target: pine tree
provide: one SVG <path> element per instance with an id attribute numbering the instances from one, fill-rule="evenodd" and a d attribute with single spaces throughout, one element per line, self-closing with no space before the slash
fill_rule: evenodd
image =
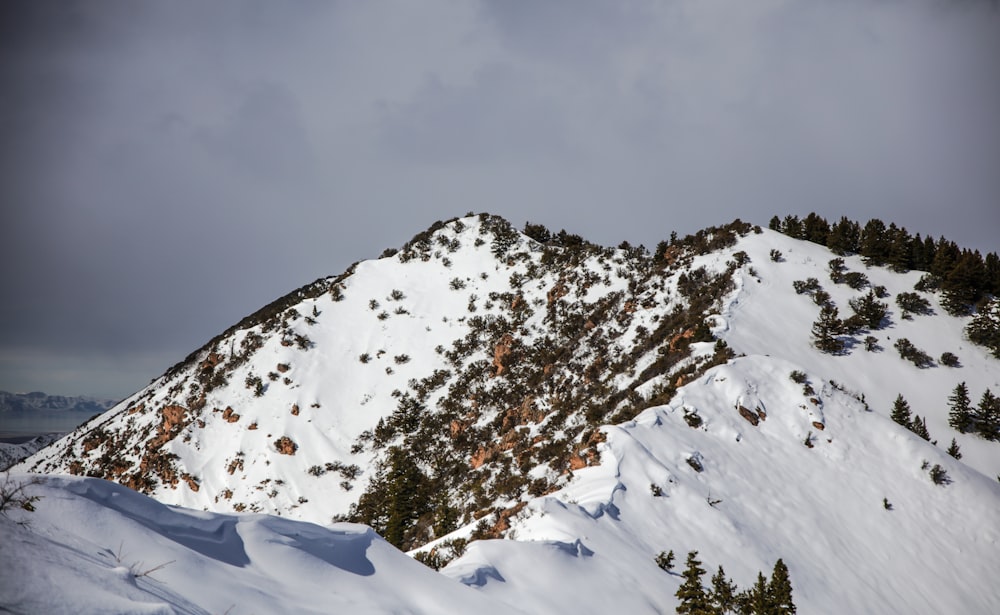
<path id="1" fill-rule="evenodd" d="M 971 406 L 967 387 L 965 382 L 961 382 L 955 388 L 952 394 L 949 398 L 949 425 L 953 428 L 963 433 L 972 429 L 973 425 L 973 412 Z"/>
<path id="2" fill-rule="evenodd" d="M 960 449 L 954 437 L 953 439 L 952 437 L 951 444 L 946 452 L 951 456 L 957 460 L 961 460 L 962 456 Z"/>
<path id="3" fill-rule="evenodd" d="M 767 579 L 759 571 L 757 580 L 753 587 L 740 594 L 738 601 L 738 609 L 741 614 L 750 615 L 770 615 L 772 606 Z"/>
<path id="4" fill-rule="evenodd" d="M 908 404 L 901 394 L 899 394 L 894 402 L 892 411 L 890 416 L 892 420 L 905 427 L 910 430 L 912 424 L 911 411 Z"/>
<path id="5" fill-rule="evenodd" d="M 911 244 L 912 240 L 905 228 L 897 229 L 894 224 L 890 224 L 889 231 L 889 247 L 887 261 L 891 270 L 898 273 L 904 273 L 910 270 L 912 266 L 912 249 Z"/>
<path id="6" fill-rule="evenodd" d="M 841 352 L 844 346 L 843 342 L 837 337 L 842 330 L 842 323 L 838 317 L 838 310 L 832 303 L 826 303 L 821 308 L 818 320 L 813 323 L 812 332 L 814 339 L 814 345 L 823 352 L 836 354 Z"/>
<path id="7" fill-rule="evenodd" d="M 997 440 L 1000 436 L 1000 399 L 993 394 L 990 389 L 986 389 L 981 397 L 978 408 L 977 417 L 977 430 L 981 436 L 989 440 Z"/>
<path id="8" fill-rule="evenodd" d="M 841 256 L 859 251 L 859 246 L 860 228 L 858 224 L 850 220 L 845 217 L 841 217 L 840 221 L 832 226 L 830 232 L 827 236 L 827 247 L 836 254 Z"/>
<path id="9" fill-rule="evenodd" d="M 879 302 L 873 290 L 869 290 L 866 294 L 858 298 L 853 299 L 848 302 L 850 306 L 857 314 L 863 318 L 866 326 L 870 329 L 880 329 L 884 320 L 888 313 L 888 305 L 883 302 Z"/>
<path id="10" fill-rule="evenodd" d="M 926 425 L 926 420 L 921 418 L 919 415 L 916 415 L 911 423 L 909 427 L 911 431 L 925 440 L 930 441 L 930 435 Z"/>
<path id="11" fill-rule="evenodd" d="M 675 556 L 673 550 L 670 550 L 669 553 L 661 551 L 655 559 L 658 566 L 663 570 L 669 572 L 673 569 Z"/>
<path id="12" fill-rule="evenodd" d="M 723 567 L 720 565 L 716 573 L 711 580 L 712 588 L 711 597 L 717 612 L 722 614 L 733 612 L 737 604 L 737 586 L 726 577 Z"/>
<path id="13" fill-rule="evenodd" d="M 768 615 L 790 615 L 796 613 L 796 608 L 792 599 L 792 588 L 787 567 L 780 557 L 775 564 L 770 582 L 768 587 L 769 601 L 769 605 Z"/>
<path id="14" fill-rule="evenodd" d="M 884 264 L 889 254 L 889 239 L 886 228 L 883 222 L 877 219 L 872 219 L 865 226 L 861 233 L 860 248 L 860 254 L 862 255 L 864 262 L 868 265 L 880 266 Z"/>
<path id="15" fill-rule="evenodd" d="M 994 298 L 983 305 L 967 326 L 965 330 L 966 335 L 972 342 L 986 347 L 996 358 L 1000 359 L 1000 298 Z"/>
<path id="16" fill-rule="evenodd" d="M 963 316 L 971 313 L 973 304 L 982 297 L 983 281 L 985 274 L 985 269 L 980 253 L 965 251 L 951 270 L 942 280 L 942 306 L 951 314 L 957 316 Z"/>
<path id="17" fill-rule="evenodd" d="M 688 552 L 686 563 L 686 568 L 680 575 L 685 579 L 675 594 L 680 601 L 675 613 L 681 614 L 700 615 L 716 615 L 711 600 L 701 583 L 701 578 L 706 572 L 701 566 L 701 562 L 697 560 L 697 551 Z"/>

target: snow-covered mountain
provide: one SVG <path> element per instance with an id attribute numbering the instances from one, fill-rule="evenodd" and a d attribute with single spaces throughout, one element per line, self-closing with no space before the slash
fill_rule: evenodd
<path id="1" fill-rule="evenodd" d="M 51 432 L 67 433 L 95 415 L 106 411 L 115 405 L 118 401 L 91 397 L 51 395 L 42 392 L 16 393 L 0 391 L 0 431 L 5 437 L 13 436 L 36 435 Z"/>
<path id="2" fill-rule="evenodd" d="M 40 435 L 22 442 L 14 443 L 0 442 L 0 470 L 4 470 L 25 459 L 39 450 L 58 440 L 64 434 L 56 433 Z"/>
<path id="3" fill-rule="evenodd" d="M 16 467 L 17 471 L 88 475 L 120 482 L 162 502 L 213 512 L 200 516 L 223 528 L 226 512 L 262 512 L 320 524 L 347 518 L 370 524 L 392 541 L 488 599 L 489 608 L 533 612 L 670 612 L 681 578 L 656 566 L 657 553 L 698 551 L 709 569 L 722 565 L 742 588 L 781 557 L 790 570 L 800 613 L 997 612 L 1000 601 L 989 580 L 1000 576 L 1000 444 L 948 427 L 948 395 L 964 381 L 974 404 L 987 389 L 1000 393 L 1000 361 L 962 336 L 968 319 L 949 316 L 935 294 L 923 293 L 932 313 L 904 317 L 894 299 L 912 291 L 921 274 L 866 267 L 858 256 L 843 257 L 845 271 L 865 274 L 865 284 L 837 284 L 830 280 L 829 249 L 739 222 L 659 246 L 655 254 L 624 244 L 613 250 L 530 225 L 522 235 L 501 219 L 483 214 L 436 224 L 403 247 L 282 297 L 215 338 L 147 387 Z M 793 282 L 815 278 L 845 318 L 850 304 L 877 286 L 889 312 L 882 323 L 838 336 L 846 350 L 834 355 L 817 350 L 811 331 L 823 301 Z M 888 418 L 898 394 L 927 423 L 929 442 Z M 901 338 L 933 357 L 952 352 L 959 363 L 918 367 L 894 350 Z M 61 479 L 45 489 L 76 491 L 97 483 Z M 961 448 L 961 461 L 944 452 L 952 437 Z M 179 576 L 169 585 L 182 596 L 189 581 Z"/>

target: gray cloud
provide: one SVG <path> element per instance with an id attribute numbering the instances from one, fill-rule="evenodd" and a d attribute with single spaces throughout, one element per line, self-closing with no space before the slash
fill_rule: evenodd
<path id="1" fill-rule="evenodd" d="M 1000 13 L 987 2 L 930 0 L 779 0 L 764 3 L 670 2 L 295 3 L 278 8 L 267 2 L 143 3 L 99 2 L 6 3 L 0 12 L 0 177 L 5 205 L 0 211 L 0 389 L 125 395 L 244 315 L 288 290 L 402 242 L 437 219 L 483 210 L 577 232 L 602 243 L 646 243 L 740 217 L 764 224 L 772 214 L 819 212 L 828 217 L 879 218 L 987 251 L 997 250 L 996 229 L 1000 227 L 1000 83 L 994 77 L 1000 44 Z"/>

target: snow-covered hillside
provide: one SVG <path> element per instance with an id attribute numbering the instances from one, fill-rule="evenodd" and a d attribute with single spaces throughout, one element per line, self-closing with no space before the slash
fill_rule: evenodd
<path id="1" fill-rule="evenodd" d="M 519 612 L 438 574 L 400 552 L 362 525 L 342 524 L 326 527 L 264 515 L 221 515 L 168 507 L 119 485 L 93 478 L 46 477 L 43 483 L 29 488 L 31 494 L 40 496 L 34 513 L 18 510 L 0 518 L 0 560 L 4 565 L 0 589 L 0 610 L 6 613 L 62 615 L 153 614 L 340 613 L 514 613 Z M 31 480 L 24 476 L 12 476 L 10 481 Z"/>
<path id="2" fill-rule="evenodd" d="M 50 434 L 44 434 L 20 443 L 14 443 L 0 442 L 0 470 L 4 470 L 17 463 L 59 439 L 63 434 L 52 433 Z"/>
<path id="3" fill-rule="evenodd" d="M 436 224 L 402 248 L 297 290 L 243 320 L 111 410 L 17 466 L 18 471 L 90 475 L 120 482 L 165 503 L 220 513 L 263 512 L 324 525 L 345 517 L 368 522 L 386 537 L 489 599 L 484 604 L 533 612 L 670 612 L 680 579 L 655 565 L 658 552 L 698 550 L 711 573 L 719 564 L 745 589 L 780 557 L 789 567 L 800 613 L 986 613 L 1000 611 L 990 580 L 1000 576 L 1000 445 L 948 426 L 948 397 L 958 383 L 966 382 L 973 405 L 988 388 L 1000 394 L 1000 362 L 962 336 L 967 319 L 947 315 L 935 294 L 923 293 L 933 312 L 904 318 L 894 300 L 913 288 L 920 275 L 866 267 L 858 257 L 844 257 L 846 271 L 868 277 L 857 289 L 831 281 L 827 248 L 738 222 L 667 244 L 653 256 L 637 247 L 600 248 L 571 235 L 534 228 L 525 236 L 500 219 L 484 214 Z M 796 292 L 793 282 L 816 278 L 844 319 L 852 313 L 849 302 L 880 286 L 889 311 L 879 326 L 840 336 L 846 351 L 835 355 L 817 351 L 810 330 L 820 311 L 813 294 Z M 900 393 L 926 422 L 931 442 L 888 419 L 893 401 Z M 903 337 L 935 359 L 947 351 L 958 356 L 958 365 L 919 367 L 901 358 L 893 344 Z M 961 448 L 961 461 L 944 452 L 953 437 Z"/>

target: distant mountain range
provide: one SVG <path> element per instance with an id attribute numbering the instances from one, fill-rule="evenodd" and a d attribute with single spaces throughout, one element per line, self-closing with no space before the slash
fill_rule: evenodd
<path id="1" fill-rule="evenodd" d="M 128 517 L 132 547 L 145 560 L 191 562 L 163 572 L 168 593 L 142 583 L 120 590 L 100 582 L 101 592 L 167 604 L 183 612 L 252 611 L 256 604 L 287 604 L 287 611 L 322 612 L 325 579 L 364 578 L 369 589 L 350 598 L 359 611 L 436 612 L 434 598 L 451 595 L 475 612 L 672 612 L 686 554 L 696 550 L 711 575 L 720 565 L 743 590 L 783 559 L 800 613 L 999 613 L 1000 543 L 1000 361 L 996 355 L 995 259 L 958 255 L 940 276 L 911 268 L 936 256 L 877 262 L 867 241 L 887 231 L 841 225 L 851 241 L 834 250 L 788 222 L 769 229 L 738 221 L 661 243 L 652 252 L 641 246 L 600 247 L 574 235 L 528 224 L 521 232 L 501 218 L 484 214 L 436 223 L 403 246 L 279 298 L 209 341 L 143 389 L 15 467 L 15 471 L 78 475 L 51 480 L 42 493 L 73 513 L 39 515 L 48 523 L 67 517 L 52 539 L 75 545 L 85 536 L 105 536 L 92 549 L 115 549 L 107 526 L 88 533 L 88 519 Z M 422 577 L 359 527 L 340 521 L 361 522 L 452 581 L 421 593 Z M 286 560 L 306 572 L 311 556 L 338 569 L 308 575 L 266 563 Z M 174 512 L 98 479 L 119 483 L 158 501 L 207 512 Z M 258 584 L 249 572 L 267 579 L 267 597 L 249 598 L 235 583 Z M 925 242 L 897 233 L 899 241 L 877 249 L 899 255 Z M 97 579 L 116 561 L 69 563 Z M 199 590 L 201 570 L 218 577 L 217 599 Z M 39 592 L 42 611 L 75 597 Z M 394 562 L 384 570 L 370 564 L 364 553 Z M 293 520 L 331 526 L 329 534 Z M 987 272 L 959 279 L 962 270 Z"/>
<path id="2" fill-rule="evenodd" d="M 94 413 L 101 413 L 112 407 L 118 401 L 91 397 L 76 396 L 49 395 L 43 392 L 15 393 L 0 391 L 0 413 L 26 413 L 38 411 Z"/>

